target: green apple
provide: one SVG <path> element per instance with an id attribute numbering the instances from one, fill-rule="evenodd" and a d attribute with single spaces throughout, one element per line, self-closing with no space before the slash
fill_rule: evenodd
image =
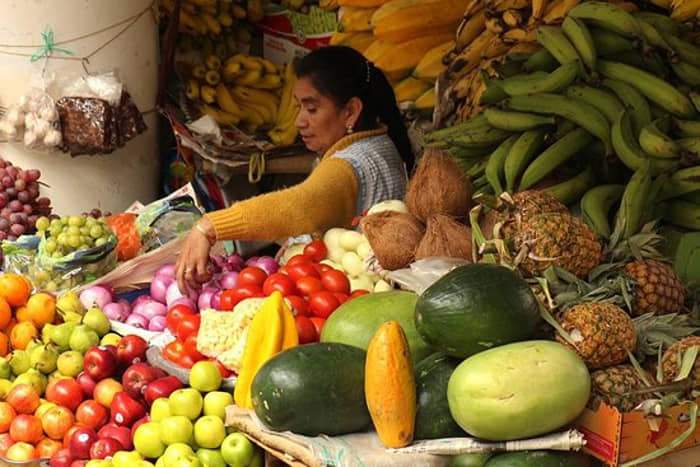
<path id="1" fill-rule="evenodd" d="M 136 462 L 142 460 L 141 456 L 138 452 L 134 451 L 119 451 L 114 454 L 112 459 L 113 467 L 130 467 Z"/>
<path id="2" fill-rule="evenodd" d="M 117 346 L 120 340 L 121 340 L 121 336 L 115 333 L 110 332 L 110 333 L 105 334 L 100 341 L 100 345 L 103 346 L 112 345 Z"/>
<path id="3" fill-rule="evenodd" d="M 10 378 L 12 374 L 12 370 L 9 361 L 5 358 L 4 357 L 0 357 L 0 379 L 8 379 Z"/>
<path id="4" fill-rule="evenodd" d="M 98 459 L 94 459 L 89 461 L 85 464 L 85 467 L 113 467 L 113 461 L 104 459 L 100 460 Z"/>
<path id="5" fill-rule="evenodd" d="M 76 377 L 83 369 L 83 355 L 76 351 L 68 351 L 63 353 L 58 357 L 57 364 L 58 371 L 65 376 Z"/>
<path id="6" fill-rule="evenodd" d="M 146 422 L 138 427 L 135 432 L 133 441 L 135 449 L 144 457 L 149 458 L 157 458 L 161 456 L 165 450 L 165 446 L 161 440 L 161 432 L 160 423 L 152 422 Z"/>
<path id="7" fill-rule="evenodd" d="M 196 453 L 202 464 L 202 467 L 226 467 L 227 465 L 219 449 L 209 449 L 199 448 Z"/>
<path id="8" fill-rule="evenodd" d="M 221 446 L 221 452 L 225 462 L 230 465 L 239 466 L 248 466 L 255 454 L 255 446 L 244 434 L 237 432 L 228 435 L 224 440 Z"/>
<path id="9" fill-rule="evenodd" d="M 111 327 L 109 320 L 100 308 L 94 307 L 88 310 L 83 317 L 82 322 L 85 326 L 86 325 L 93 330 L 100 336 L 104 336 L 110 331 Z"/>
<path id="10" fill-rule="evenodd" d="M 174 443 L 168 446 L 161 457 L 165 461 L 168 466 L 170 463 L 178 458 L 183 457 L 194 455 L 194 452 L 190 445 L 184 443 L 178 442 L 179 443 Z"/>
<path id="11" fill-rule="evenodd" d="M 157 399 L 152 403 L 150 413 L 150 421 L 157 422 L 161 421 L 167 417 L 172 415 L 170 408 L 170 404 L 168 399 L 163 397 Z"/>
<path id="12" fill-rule="evenodd" d="M 261 448 L 256 448 L 255 451 L 253 458 L 250 463 L 247 467 L 264 467 L 265 459 L 264 452 Z"/>
<path id="13" fill-rule="evenodd" d="M 208 415 L 217 416 L 223 420 L 225 420 L 225 408 L 234 403 L 232 395 L 230 393 L 219 391 L 214 391 L 206 394 L 203 401 L 203 411 L 204 415 Z"/>
<path id="14" fill-rule="evenodd" d="M 71 334 L 69 342 L 70 348 L 83 354 L 92 347 L 98 345 L 99 341 L 99 336 L 95 331 L 86 325 L 77 325 Z"/>
<path id="15" fill-rule="evenodd" d="M 155 467 L 154 464 L 146 460 L 139 460 L 135 462 L 132 467 Z"/>
<path id="16" fill-rule="evenodd" d="M 178 458 L 172 462 L 167 462 L 168 467 L 202 467 L 201 462 L 197 456 L 193 454 L 193 455 L 184 456 Z"/>
<path id="17" fill-rule="evenodd" d="M 161 458 L 158 458 L 155 464 L 155 467 L 167 467 L 163 456 L 159 457 Z"/>
<path id="18" fill-rule="evenodd" d="M 221 374 L 216 364 L 210 361 L 199 361 L 192 366 L 189 377 L 189 385 L 201 392 L 208 392 L 218 390 L 221 384 Z"/>
<path id="19" fill-rule="evenodd" d="M 219 448 L 226 437 L 226 428 L 222 419 L 216 416 L 205 416 L 198 419 L 194 426 L 194 439 L 196 444 L 203 448 L 214 449 Z"/>
<path id="20" fill-rule="evenodd" d="M 161 436 L 161 440 L 164 444 L 169 445 L 176 443 L 186 443 L 191 439 L 193 431 L 193 425 L 189 418 L 179 415 L 181 416 L 169 416 L 160 421 Z"/>
<path id="21" fill-rule="evenodd" d="M 193 388 L 185 388 L 174 391 L 169 397 L 171 415 L 180 415 L 188 417 L 191 420 L 196 420 L 201 413 L 203 405 L 203 400 L 199 391 Z"/>

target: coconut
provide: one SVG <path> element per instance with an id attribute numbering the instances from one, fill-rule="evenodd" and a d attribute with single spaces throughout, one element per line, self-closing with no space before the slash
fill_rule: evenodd
<path id="1" fill-rule="evenodd" d="M 468 177 L 458 166 L 452 157 L 447 153 L 435 148 L 427 148 L 424 153 L 413 176 L 407 186 L 406 203 L 410 212 L 424 223 L 431 216 L 440 214 L 458 218 L 466 216 L 472 203 L 472 186 Z"/>
<path id="2" fill-rule="evenodd" d="M 415 255 L 416 260 L 428 257 L 443 257 L 460 258 L 472 260 L 472 232 L 470 228 L 445 215 L 437 215 L 429 218 L 427 225 L 426 232 L 416 250 Z"/>
<path id="3" fill-rule="evenodd" d="M 384 211 L 365 217 L 362 222 L 362 229 L 378 261 L 383 268 L 389 270 L 394 270 L 406 267 L 414 260 L 414 253 L 424 234 L 424 226 L 412 214 L 393 211 Z"/>

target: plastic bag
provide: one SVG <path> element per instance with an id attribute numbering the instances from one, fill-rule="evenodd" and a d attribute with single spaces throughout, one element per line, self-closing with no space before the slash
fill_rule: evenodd
<path id="1" fill-rule="evenodd" d="M 9 140 L 23 140 L 26 147 L 33 149 L 52 149 L 62 144 L 62 136 L 58 114 L 54 100 L 47 92 L 34 88 L 31 92 L 21 97 L 18 102 L 10 107 L 0 120 L 0 135 Z"/>
<path id="2" fill-rule="evenodd" d="M 449 272 L 456 268 L 470 263 L 470 261 L 458 258 L 436 257 L 422 259 L 414 262 L 407 268 L 388 272 L 387 277 L 393 282 L 399 285 L 403 288 L 421 294 L 434 283 Z"/>
<path id="3" fill-rule="evenodd" d="M 137 215 L 130 213 L 122 213 L 107 217 L 106 221 L 108 225 L 117 236 L 117 244 L 116 248 L 118 261 L 127 261 L 137 256 L 142 248 L 141 241 L 136 226 L 136 221 Z"/>
<path id="4" fill-rule="evenodd" d="M 138 216 L 135 223 L 144 251 L 150 251 L 163 245 L 189 231 L 200 218 L 202 214 L 196 205 L 194 200 L 190 195 L 185 195 L 167 199 L 159 200 L 146 206 Z"/>
<path id="5" fill-rule="evenodd" d="M 40 237 L 35 235 L 24 235 L 19 237 L 16 241 L 3 241 L 1 245 L 3 256 L 3 271 L 28 276 L 35 265 Z"/>

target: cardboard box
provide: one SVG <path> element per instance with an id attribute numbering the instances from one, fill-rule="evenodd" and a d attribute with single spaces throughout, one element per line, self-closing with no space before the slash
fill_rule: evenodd
<path id="1" fill-rule="evenodd" d="M 575 427 L 584 434 L 587 444 L 583 450 L 611 466 L 616 466 L 639 458 L 667 445 L 688 429 L 690 425 L 688 404 L 671 407 L 663 417 L 646 418 L 643 413 L 638 411 L 622 413 L 616 409 L 601 403 L 597 410 L 593 411 L 587 408 L 578 420 Z M 695 446 L 700 444 L 700 423 L 692 434 L 680 445 L 672 451 L 677 451 Z M 700 404 L 700 397 L 695 402 Z"/>

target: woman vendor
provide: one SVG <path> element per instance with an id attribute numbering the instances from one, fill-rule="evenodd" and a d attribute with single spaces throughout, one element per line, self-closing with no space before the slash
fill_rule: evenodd
<path id="1" fill-rule="evenodd" d="M 321 232 L 332 227 L 348 227 L 354 217 L 380 201 L 404 198 L 408 173 L 413 169 L 414 159 L 406 130 L 397 107 L 393 90 L 385 75 L 358 52 L 348 47 L 330 46 L 311 52 L 298 62 L 296 72 L 298 78 L 295 89 L 295 97 L 300 107 L 296 122 L 301 137 L 307 148 L 321 155 L 319 164 L 303 182 L 293 187 L 254 197 L 237 203 L 228 208 L 206 214 L 187 235 L 176 266 L 176 275 L 181 291 L 195 286 L 208 276 L 207 264 L 211 247 L 219 240 L 260 240 L 273 241 L 306 233 Z"/>

